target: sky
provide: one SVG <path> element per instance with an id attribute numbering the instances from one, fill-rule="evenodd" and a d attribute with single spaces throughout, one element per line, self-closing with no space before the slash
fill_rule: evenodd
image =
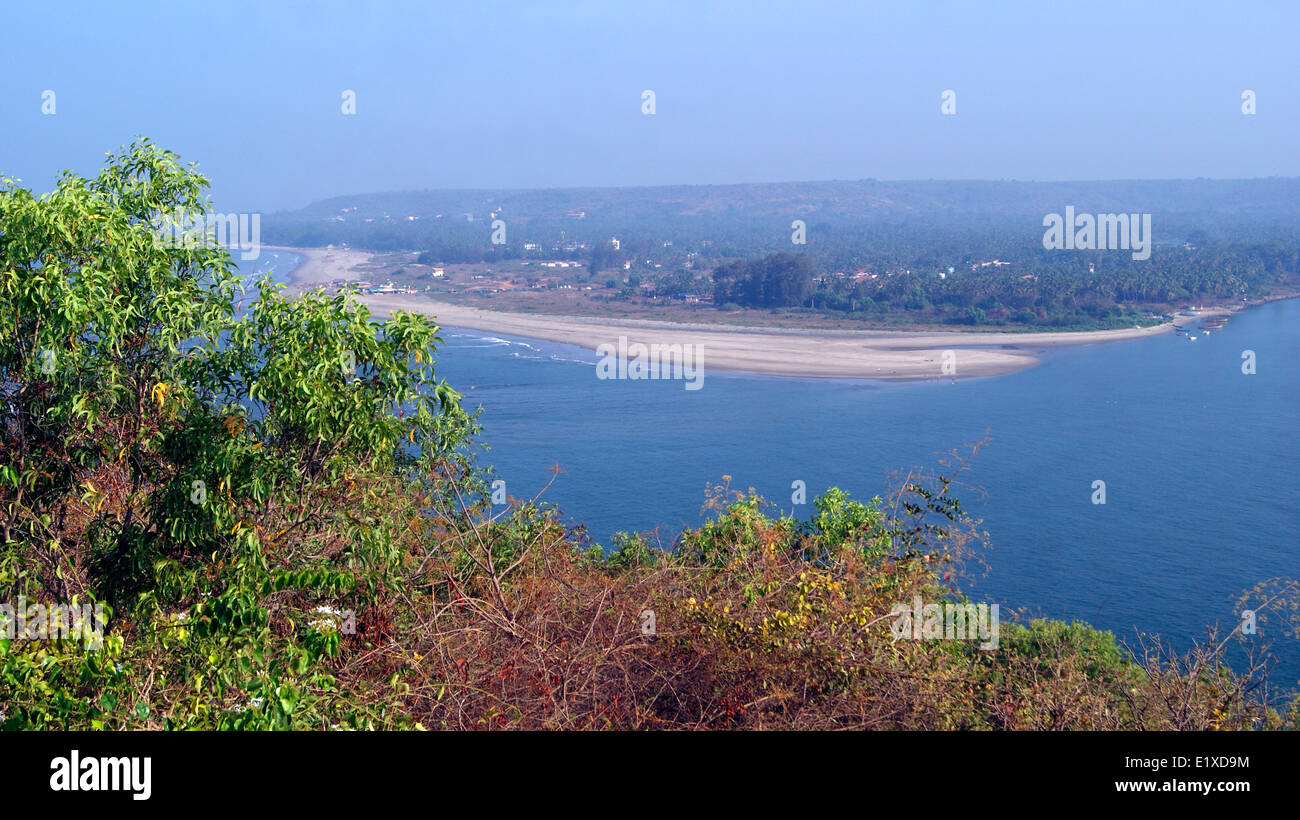
<path id="1" fill-rule="evenodd" d="M 1064 180 L 1300 176 L 1300 2 L 970 2 L 619 2 L 477 2 L 460 3 L 6 3 L 0 13 L 5 42 L 0 88 L 0 174 L 47 191 L 64 168 L 91 176 L 108 153 L 141 134 L 195 162 L 212 181 L 214 206 L 231 211 L 276 211 L 335 195 L 440 188 L 524 188 L 875 179 L 985 179 Z M 1246 90 L 1254 92 L 1255 114 L 1241 112 Z M 952 90 L 956 113 L 943 113 L 943 92 Z M 355 93 L 355 114 L 343 113 L 345 91 Z M 654 91 L 654 114 L 644 113 L 644 91 Z"/>

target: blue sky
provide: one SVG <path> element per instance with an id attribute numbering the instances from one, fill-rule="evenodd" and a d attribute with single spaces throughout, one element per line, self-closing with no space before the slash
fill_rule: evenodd
<path id="1" fill-rule="evenodd" d="M 479 2 L 467 3 L 33 3 L 0 11 L 7 51 L 0 79 L 0 173 L 46 191 L 62 168 L 93 174 L 105 154 L 140 133 L 196 162 L 213 181 L 216 206 L 230 210 L 277 210 L 338 194 L 448 187 L 550 187 L 843 179 L 1081 179 L 1300 176 L 1300 3 L 1093 2 L 859 3 L 805 2 Z M 957 114 L 942 115 L 940 94 L 956 91 Z M 356 92 L 357 114 L 341 114 L 343 90 Z M 1240 113 L 1245 88 L 1256 93 L 1257 114 Z M 640 112 L 646 88 L 657 95 L 653 117 Z M 45 89 L 56 93 L 54 116 L 40 112 Z"/>

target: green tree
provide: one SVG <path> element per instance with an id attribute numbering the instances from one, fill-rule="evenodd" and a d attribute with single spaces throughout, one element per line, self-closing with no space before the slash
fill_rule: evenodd
<path id="1" fill-rule="evenodd" d="M 205 241 L 188 246 L 158 241 L 157 224 L 177 209 L 200 219 L 207 213 L 206 180 L 145 140 L 116 153 L 95 180 L 64 173 L 53 193 L 39 198 L 6 179 L 0 191 L 0 584 L 6 600 L 104 606 L 109 637 L 101 651 L 88 653 L 83 642 L 0 640 L 0 694 L 7 726 L 235 725 L 306 726 L 323 724 L 322 705 L 341 697 L 323 660 L 337 652 L 340 631 L 317 612 L 355 612 L 395 593 L 403 545 L 439 475 L 463 479 L 469 464 L 462 448 L 475 428 L 455 392 L 432 373 L 438 327 L 420 314 L 399 313 L 381 325 L 349 297 L 314 293 L 289 301 L 267 280 L 247 295 L 226 250 Z M 368 707 L 332 705 L 331 719 L 367 724 L 377 718 Z M 170 686 L 190 690 L 183 699 L 160 691 Z"/>

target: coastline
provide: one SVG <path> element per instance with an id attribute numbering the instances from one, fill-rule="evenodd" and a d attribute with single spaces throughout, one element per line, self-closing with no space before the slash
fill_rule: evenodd
<path id="1" fill-rule="evenodd" d="M 740 327 L 633 319 L 609 320 L 600 318 L 492 311 L 408 296 L 365 295 L 358 298 L 376 314 L 388 315 L 397 310 L 417 311 L 434 316 L 440 325 L 576 345 L 591 350 L 627 337 L 629 343 L 703 346 L 703 367 L 720 371 L 801 378 L 839 378 L 899 381 L 989 377 L 1022 371 L 1041 362 L 1036 353 L 1048 348 L 1131 340 L 1172 332 L 1173 322 L 1142 329 L 1024 333 L 880 330 L 872 331 Z M 299 254 L 303 262 L 287 274 L 294 289 L 309 288 L 336 280 L 361 279 L 367 274 L 357 269 L 371 258 L 368 252 L 343 249 L 274 248 Z M 950 351 L 955 373 L 944 371 L 944 353 Z"/>

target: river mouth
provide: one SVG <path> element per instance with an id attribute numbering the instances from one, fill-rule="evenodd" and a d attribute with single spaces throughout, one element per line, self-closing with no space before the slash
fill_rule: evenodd
<path id="1" fill-rule="evenodd" d="M 1231 629 L 1235 616 L 1224 604 L 1268 577 L 1295 573 L 1290 534 L 1300 528 L 1293 506 L 1263 503 L 1291 480 L 1295 452 L 1257 443 L 1293 441 L 1300 386 L 1293 362 L 1300 362 L 1300 301 L 1292 298 L 1242 311 L 1222 330 L 1192 345 L 1173 333 L 1151 335 L 1131 343 L 1054 347 L 1035 367 L 989 379 L 902 382 L 793 378 L 732 373 L 705 380 L 703 389 L 688 392 L 672 381 L 597 381 L 590 353 L 569 345 L 525 340 L 536 349 L 482 342 L 479 331 L 459 330 L 439 355 L 439 375 L 455 386 L 477 384 L 471 399 L 483 408 L 484 441 L 493 444 L 488 459 L 506 480 L 530 492 L 542 487 L 556 462 L 566 471 L 549 492 L 568 520 L 584 522 L 595 540 L 608 546 L 613 532 L 658 530 L 669 544 L 683 526 L 697 526 L 705 483 L 731 475 L 736 486 L 753 487 L 778 508 L 805 518 L 809 510 L 790 505 L 790 482 L 804 480 L 810 497 L 833 485 L 864 499 L 884 492 L 892 475 L 911 466 L 934 467 L 942 455 L 987 435 L 992 439 L 973 461 L 965 504 L 982 518 L 992 540 L 988 573 L 966 589 L 974 597 L 1066 618 L 1080 618 L 1131 640 L 1139 628 L 1188 646 L 1210 623 Z M 1258 376 L 1243 375 L 1239 354 L 1247 344 L 1261 356 Z M 1300 651 L 1281 659 L 1278 680 L 1300 676 Z M 1107 504 L 1091 504 L 1091 483 L 1107 482 Z M 1162 470 L 1169 463 L 1215 465 L 1214 470 Z"/>

